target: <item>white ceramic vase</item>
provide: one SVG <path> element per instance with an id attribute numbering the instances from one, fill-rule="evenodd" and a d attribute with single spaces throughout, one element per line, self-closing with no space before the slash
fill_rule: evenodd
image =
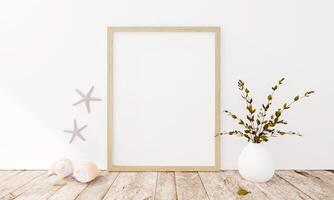
<path id="1" fill-rule="evenodd" d="M 242 151 L 240 155 L 239 154 L 238 165 L 238 169 L 241 176 L 247 180 L 254 182 L 265 182 L 271 179 L 274 174 L 275 170 L 273 161 L 271 153 L 267 149 L 264 144 L 260 143 L 261 144 L 255 143 L 249 143 Z"/>

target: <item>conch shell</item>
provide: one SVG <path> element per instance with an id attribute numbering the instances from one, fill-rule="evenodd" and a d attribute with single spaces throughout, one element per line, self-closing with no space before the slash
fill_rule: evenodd
<path id="1" fill-rule="evenodd" d="M 50 176 L 56 174 L 58 177 L 63 178 L 64 178 L 72 174 L 73 172 L 73 166 L 71 160 L 65 158 L 57 161 L 52 165 L 48 172 L 48 176 Z"/>
<path id="2" fill-rule="evenodd" d="M 97 165 L 92 162 L 91 162 L 85 161 L 87 162 L 83 162 L 75 166 L 74 172 L 73 175 L 77 181 L 82 182 L 80 183 L 85 183 L 89 182 L 93 180 L 99 175 L 99 171 Z"/>

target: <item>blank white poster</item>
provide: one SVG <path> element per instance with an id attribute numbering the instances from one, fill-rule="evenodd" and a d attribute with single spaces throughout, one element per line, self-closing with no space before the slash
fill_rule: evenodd
<path id="1" fill-rule="evenodd" d="M 113 36 L 112 83 L 112 95 L 111 99 L 112 105 L 112 156 L 112 164 L 119 166 L 215 166 L 215 160 L 215 39 L 215 34 L 211 32 L 114 32 Z"/>

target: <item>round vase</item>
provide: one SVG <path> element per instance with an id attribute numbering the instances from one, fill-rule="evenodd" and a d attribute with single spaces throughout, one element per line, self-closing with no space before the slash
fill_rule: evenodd
<path id="1" fill-rule="evenodd" d="M 240 155 L 239 154 L 238 165 L 238 169 L 241 176 L 247 180 L 254 182 L 265 182 L 271 179 L 274 174 L 275 170 L 273 161 L 271 153 L 267 149 L 264 144 L 258 143 L 249 143 L 242 151 Z"/>

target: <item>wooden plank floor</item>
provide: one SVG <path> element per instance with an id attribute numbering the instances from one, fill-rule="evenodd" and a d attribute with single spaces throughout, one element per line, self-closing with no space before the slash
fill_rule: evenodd
<path id="1" fill-rule="evenodd" d="M 67 178 L 65 185 L 53 185 L 54 177 L 48 177 L 46 171 L 0 171 L 0 200 L 18 199 L 23 200 L 43 200 L 49 199 L 70 200 L 74 199 L 87 200 L 112 199 L 115 200 L 149 200 L 153 199 L 160 200 L 217 200 L 252 199 L 260 200 L 264 199 L 287 200 L 301 200 L 305 199 L 322 200 L 334 200 L 334 171 L 277 171 L 275 175 L 271 181 L 264 183 L 252 183 L 242 179 L 236 171 L 208 172 L 120 172 L 109 172 L 103 171 L 97 179 L 87 184 L 78 183 L 71 177 Z M 243 196 L 237 195 L 238 189 L 244 189 L 251 193 Z"/>

